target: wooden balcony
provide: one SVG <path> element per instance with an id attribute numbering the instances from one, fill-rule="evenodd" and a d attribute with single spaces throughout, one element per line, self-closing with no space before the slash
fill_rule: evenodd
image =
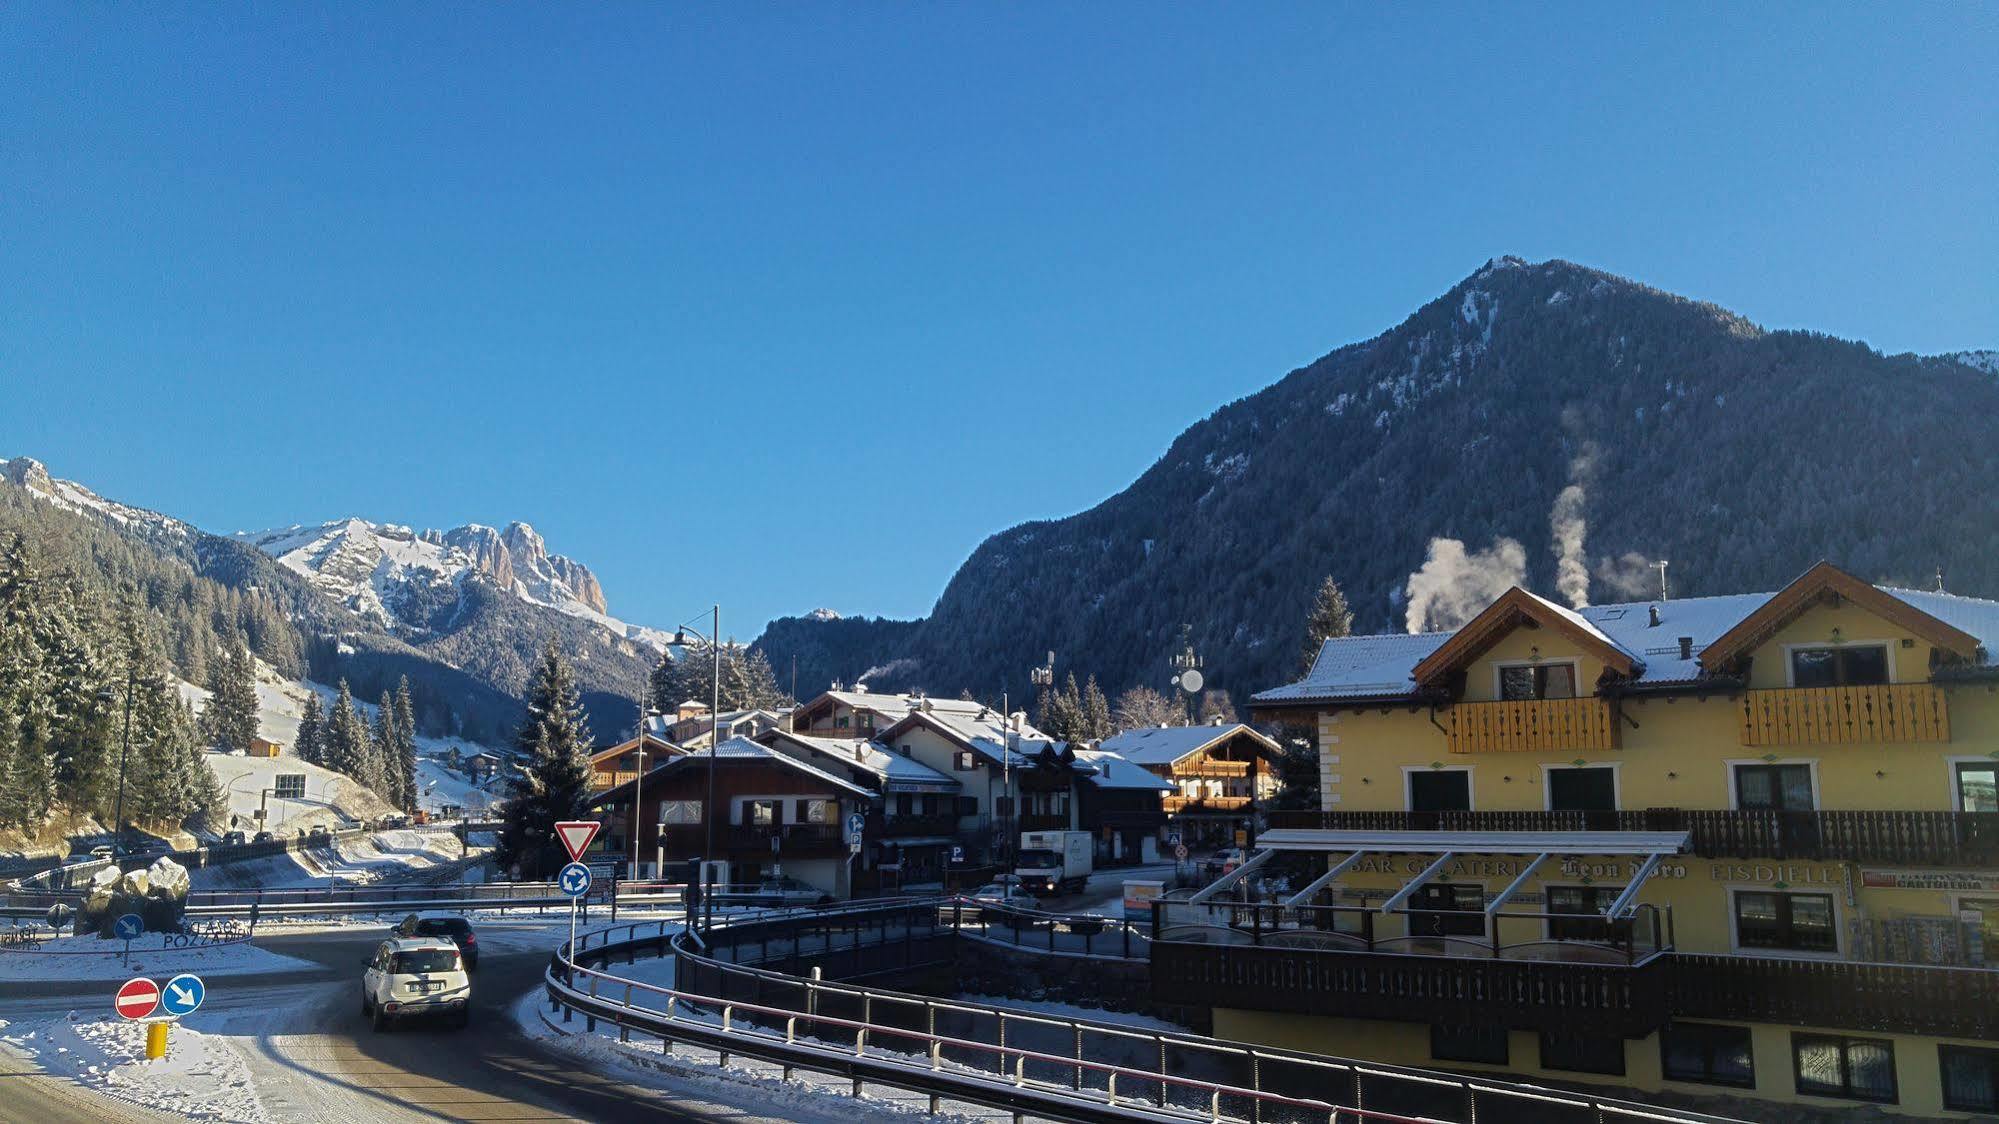
<path id="1" fill-rule="evenodd" d="M 1173 779 L 1236 779 L 1248 777 L 1252 766 L 1252 761 L 1205 760 L 1194 764 L 1173 768 L 1172 773 Z"/>
<path id="2" fill-rule="evenodd" d="M 1246 796 L 1218 796 L 1196 797 L 1164 796 L 1162 800 L 1162 810 L 1167 814 L 1229 813 L 1242 811 L 1250 807 L 1251 799 Z"/>
<path id="3" fill-rule="evenodd" d="M 1595 697 L 1563 699 L 1457 703 L 1444 712 L 1449 750 L 1454 753 L 1536 751 L 1605 750 L 1618 748 L 1618 726 L 1609 701 Z"/>
<path id="4" fill-rule="evenodd" d="M 842 826 L 835 824 L 796 824 L 770 825 L 717 824 L 714 835 L 714 845 L 721 853 L 741 857 L 821 857 L 846 853 Z M 703 825 L 671 825 L 661 834 L 661 841 L 669 859 L 697 856 L 705 851 L 708 839 Z M 780 842 L 774 852 L 771 841 L 774 837 Z"/>
<path id="5" fill-rule="evenodd" d="M 1976 866 L 1999 865 L 1999 813 L 1928 811 L 1846 811 L 1792 812 L 1661 808 L 1641 810 L 1589 812 L 1508 811 L 1448 812 L 1359 811 L 1272 811 L 1270 827 L 1350 831 L 1688 831 L 1690 853 L 1703 857 L 1820 861 L 1854 861 L 1909 865 Z"/>
<path id="6" fill-rule="evenodd" d="M 1868 743 L 1949 742 L 1950 734 L 1947 703 L 1941 688 L 1925 683 L 1845 687 L 1754 690 L 1743 694 L 1740 738 L 1742 746 L 1808 746 Z"/>
<path id="7" fill-rule="evenodd" d="M 1999 970 L 1753 957 L 1675 954 L 1668 982 L 1668 1003 L 1675 1017 L 1724 1019 L 1991 1040 L 1999 1038 Z"/>
<path id="8" fill-rule="evenodd" d="M 1019 817 L 1018 831 L 1031 831 L 1068 830 L 1072 827 L 1070 816 L 1065 813 L 1025 813 Z"/>
<path id="9" fill-rule="evenodd" d="M 918 813 L 885 815 L 878 811 L 869 814 L 866 821 L 866 837 L 871 838 L 891 839 L 918 837 L 953 837 L 959 829 L 960 817 L 951 813 L 922 814 Z"/>

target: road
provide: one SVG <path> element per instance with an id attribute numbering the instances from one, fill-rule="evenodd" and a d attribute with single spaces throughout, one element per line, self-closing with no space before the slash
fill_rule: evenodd
<path id="1" fill-rule="evenodd" d="M 633 1085 L 546 1053 L 515 1026 L 511 1010 L 518 997 L 539 984 L 553 941 L 489 938 L 474 978 L 473 1024 L 466 1031 L 417 1024 L 375 1033 L 358 1008 L 360 967 L 387 927 L 298 933 L 258 939 L 261 947 L 319 965 L 319 971 L 211 979 L 206 1004 L 187 1024 L 206 1034 L 222 1035 L 249 1066 L 254 1087 L 269 1116 L 281 1120 L 418 1121 L 608 1120 L 636 1116 L 666 1120 L 724 1120 L 746 1124 L 799 1118 L 795 1108 L 775 1117 L 757 1106 L 751 1089 L 736 1101 L 724 1087 L 670 1091 Z M 72 1121 L 163 1119 L 43 1074 L 14 1056 L 0 1052 L 0 1121 L 28 1124 L 67 1124 Z M 10 987 L 0 1016 L 12 1020 L 59 1016 L 67 1010 L 108 1005 L 109 985 L 44 982 Z"/>

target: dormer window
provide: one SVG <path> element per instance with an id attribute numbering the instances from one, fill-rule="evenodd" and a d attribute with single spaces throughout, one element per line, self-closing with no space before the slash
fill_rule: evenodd
<path id="1" fill-rule="evenodd" d="M 1517 701 L 1576 698 L 1576 667 L 1571 663 L 1502 666 L 1499 670 L 1499 696 L 1504 701 Z"/>
<path id="2" fill-rule="evenodd" d="M 1795 648 L 1790 651 L 1792 686 L 1799 688 L 1822 688 L 1843 686 L 1882 685 L 1888 683 L 1888 658 L 1886 645 L 1869 645 Z"/>

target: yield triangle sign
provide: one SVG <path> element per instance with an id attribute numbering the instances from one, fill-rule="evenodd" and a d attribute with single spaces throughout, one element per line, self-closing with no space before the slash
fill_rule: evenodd
<path id="1" fill-rule="evenodd" d="M 600 830 L 601 824 L 597 821 L 562 821 L 553 825 L 560 840 L 566 849 L 572 861 L 580 861 L 584 852 Z"/>

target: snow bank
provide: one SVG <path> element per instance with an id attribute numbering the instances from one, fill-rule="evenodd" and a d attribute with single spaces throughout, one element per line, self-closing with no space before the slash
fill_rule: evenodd
<path id="1" fill-rule="evenodd" d="M 252 942 L 192 948 L 161 948 L 162 936 L 149 933 L 133 942 L 129 964 L 120 963 L 124 942 L 87 936 L 63 936 L 45 942 L 37 951 L 0 951 L 0 981 L 108 981 L 146 975 L 162 980 L 184 971 L 209 976 L 321 970 L 318 965 L 256 947 Z"/>
<path id="2" fill-rule="evenodd" d="M 71 1011 L 65 1018 L 38 1024 L 4 1026 L 4 1041 L 33 1056 L 40 1068 L 131 1104 L 197 1118 L 235 1122 L 263 1122 L 273 1119 L 257 1097 L 246 1062 L 220 1040 L 181 1024 L 170 1030 L 168 1056 L 156 1061 L 144 1060 L 144 1027 L 114 1017 L 92 1020 Z"/>
<path id="3" fill-rule="evenodd" d="M 457 838 L 443 829 L 425 831 L 398 829 L 355 838 L 339 838 L 328 848 L 316 848 L 197 870 L 192 874 L 197 890 L 283 888 L 342 883 L 398 881 L 462 857 Z"/>
<path id="4" fill-rule="evenodd" d="M 514 1017 L 524 1034 L 544 1047 L 618 1079 L 649 1087 L 707 1098 L 730 1088 L 753 1100 L 759 1112 L 798 1121 L 830 1121 L 904 1124 L 917 1115 L 952 1124 L 969 1124 L 990 1118 L 990 1112 L 974 1105 L 943 1101 L 943 1111 L 931 1117 L 926 1095 L 870 1084 L 859 1098 L 851 1095 L 848 1078 L 797 1070 L 790 1081 L 783 1080 L 779 1066 L 733 1056 L 727 1065 L 717 1065 L 715 1052 L 680 1044 L 670 1055 L 659 1043 L 638 1040 L 621 1044 L 607 1022 L 597 1034 L 584 1033 L 581 1017 L 566 1025 L 543 1018 L 549 1008 L 541 991 L 525 994 L 514 1008 Z"/>

